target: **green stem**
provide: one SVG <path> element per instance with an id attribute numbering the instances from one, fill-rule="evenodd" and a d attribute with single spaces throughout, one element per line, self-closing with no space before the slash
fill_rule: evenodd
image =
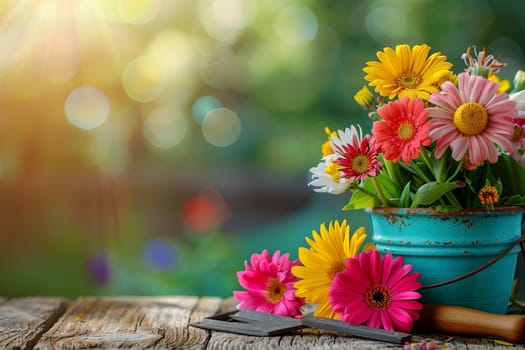
<path id="1" fill-rule="evenodd" d="M 414 170 L 411 166 L 408 165 L 403 162 L 398 162 L 399 165 L 405 170 L 411 173 L 416 176 L 420 177 L 420 174 Z M 411 164 L 413 165 L 417 168 L 418 167 L 414 165 L 416 164 Z"/>
<path id="2" fill-rule="evenodd" d="M 394 168 L 393 165 L 392 161 L 388 160 L 385 159 L 384 162 L 387 173 L 389 177 L 392 181 L 397 187 L 402 188 Z"/>
<path id="3" fill-rule="evenodd" d="M 389 205 L 388 201 L 383 192 L 376 178 L 375 177 L 371 177 L 372 183 L 373 183 L 380 200 L 385 207 L 389 207 Z"/>
<path id="4" fill-rule="evenodd" d="M 407 169 L 411 169 L 411 171 L 417 175 L 420 178 L 426 182 L 430 182 L 431 181 L 421 169 L 415 163 L 415 162 L 411 160 L 411 167 L 404 165 Z"/>
<path id="5" fill-rule="evenodd" d="M 462 206 L 455 196 L 450 192 L 446 192 L 448 193 L 445 193 L 446 198 L 448 199 L 451 204 L 458 207 L 462 207 Z"/>
<path id="6" fill-rule="evenodd" d="M 442 157 L 441 157 L 439 166 L 438 173 L 436 178 L 438 182 L 443 182 L 445 181 L 446 171 L 448 163 L 447 160 L 448 158 L 444 156 Z"/>
<path id="7" fill-rule="evenodd" d="M 422 150 L 421 154 L 423 160 L 430 171 L 438 181 L 440 181 L 436 176 L 436 175 L 434 172 L 432 161 L 425 150 Z"/>
<path id="8" fill-rule="evenodd" d="M 381 200 L 375 193 L 371 192 L 364 188 L 354 184 L 352 186 L 351 184 L 350 190 L 360 191 L 364 193 L 369 196 L 374 197 L 376 200 L 381 201 Z"/>

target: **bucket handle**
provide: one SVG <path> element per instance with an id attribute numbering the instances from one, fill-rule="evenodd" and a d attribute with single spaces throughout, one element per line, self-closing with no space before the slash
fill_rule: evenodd
<path id="1" fill-rule="evenodd" d="M 521 248 L 521 252 L 525 258 L 525 221 L 524 219 L 522 234 L 520 238 L 513 242 L 503 251 L 497 256 L 483 265 L 467 273 L 457 277 L 444 281 L 436 283 L 425 285 L 420 288 L 423 289 L 427 289 L 434 288 L 446 285 L 462 280 L 480 272 L 485 269 L 489 267 L 498 261 L 506 255 L 515 245 L 519 244 Z"/>

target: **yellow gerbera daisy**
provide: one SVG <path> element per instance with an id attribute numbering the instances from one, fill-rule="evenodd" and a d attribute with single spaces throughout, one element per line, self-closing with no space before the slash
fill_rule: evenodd
<path id="1" fill-rule="evenodd" d="M 306 241 L 311 248 L 299 247 L 299 259 L 302 265 L 292 267 L 292 273 L 300 280 L 293 285 L 296 289 L 296 295 L 300 297 L 304 297 L 307 303 L 318 303 L 314 315 L 318 317 L 325 317 L 338 319 L 339 315 L 333 312 L 329 302 L 329 291 L 330 285 L 337 272 L 343 271 L 345 267 L 345 262 L 347 258 L 352 258 L 356 256 L 366 237 L 364 226 L 359 228 L 350 236 L 350 228 L 344 219 L 341 224 L 337 221 L 330 222 L 327 229 L 324 223 L 320 225 L 320 234 L 313 230 L 312 232 L 313 240 L 306 236 Z M 365 246 L 365 249 L 374 249 L 372 244 Z"/>
<path id="2" fill-rule="evenodd" d="M 354 94 L 354 99 L 362 108 L 367 109 L 373 106 L 373 95 L 370 91 L 367 86 L 363 86 L 360 90 L 359 89 L 355 95 Z"/>
<path id="3" fill-rule="evenodd" d="M 419 97 L 426 100 L 432 92 L 438 92 L 439 84 L 443 79 L 443 77 L 449 74 L 452 64 L 446 61 L 447 57 L 438 52 L 428 56 L 430 49 L 429 45 L 415 45 L 411 49 L 409 45 L 404 44 L 396 46 L 395 51 L 391 48 L 387 47 L 382 51 L 377 52 L 378 61 L 369 61 L 363 71 L 368 74 L 364 77 L 368 81 L 370 86 L 374 86 L 376 92 L 391 99 L 397 96 L 400 98 L 407 96 L 411 98 Z"/>
<path id="4" fill-rule="evenodd" d="M 500 85 L 499 86 L 497 93 L 499 93 L 506 92 L 510 87 L 510 81 L 508 80 L 501 80 L 497 75 L 493 74 L 489 74 L 488 79 L 495 82 Z"/>

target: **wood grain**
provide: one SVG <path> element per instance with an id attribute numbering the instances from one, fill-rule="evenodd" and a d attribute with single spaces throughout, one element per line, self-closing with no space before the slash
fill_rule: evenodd
<path id="1" fill-rule="evenodd" d="M 82 297 L 69 304 L 67 300 L 62 298 L 36 298 L 0 299 L 0 349 L 167 349 L 264 349 L 273 348 L 281 350 L 312 349 L 365 349 L 403 349 L 402 345 L 373 341 L 313 328 L 307 328 L 291 332 L 283 336 L 253 337 L 214 331 L 207 331 L 199 328 L 189 327 L 188 323 L 200 321 L 204 317 L 230 310 L 236 306 L 232 298 L 224 299 L 213 297 L 175 296 L 163 297 Z M 431 333 L 425 334 L 418 332 L 412 338 L 412 343 L 432 339 L 442 344 L 446 341 L 457 350 L 494 350 L 525 349 L 524 343 L 510 347 L 496 344 L 494 340 L 486 337 L 470 338 Z"/>
<path id="2" fill-rule="evenodd" d="M 48 330 L 63 313 L 69 302 L 66 298 L 52 298 L 26 297 L 24 298 L 8 299 L 2 298 L 0 305 L 0 349 L 30 349 L 40 338 L 43 333 Z"/>
<path id="3" fill-rule="evenodd" d="M 63 316 L 39 341 L 34 349 L 83 349 L 87 348 L 110 349 L 123 349 L 127 348 L 138 349 L 161 348 L 205 348 L 207 341 L 208 335 L 205 331 L 186 326 L 190 321 L 197 320 L 216 312 L 221 303 L 221 298 L 200 298 L 188 296 L 175 296 L 173 297 L 107 297 L 103 298 L 89 297 L 80 298 L 70 305 L 67 311 Z"/>

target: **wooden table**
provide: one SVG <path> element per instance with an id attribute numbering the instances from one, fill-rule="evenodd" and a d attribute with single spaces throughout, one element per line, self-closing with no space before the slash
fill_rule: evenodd
<path id="1" fill-rule="evenodd" d="M 262 337 L 245 336 L 215 331 L 209 331 L 187 325 L 221 311 L 231 310 L 234 302 L 230 299 L 225 300 L 215 297 L 173 296 L 155 297 L 81 297 L 73 301 L 56 297 L 29 297 L 9 299 L 0 297 L 0 349 L 185 349 L 251 349 L 255 348 L 308 349 L 403 349 L 402 345 L 367 340 L 309 328 L 294 331 L 282 336 Z M 495 343 L 494 339 L 451 337 L 447 335 L 427 335 L 417 334 L 412 337 L 413 343 L 431 338 L 442 342 L 449 338 L 448 343 L 458 349 L 505 349 L 525 349 L 524 344 L 511 347 Z"/>

